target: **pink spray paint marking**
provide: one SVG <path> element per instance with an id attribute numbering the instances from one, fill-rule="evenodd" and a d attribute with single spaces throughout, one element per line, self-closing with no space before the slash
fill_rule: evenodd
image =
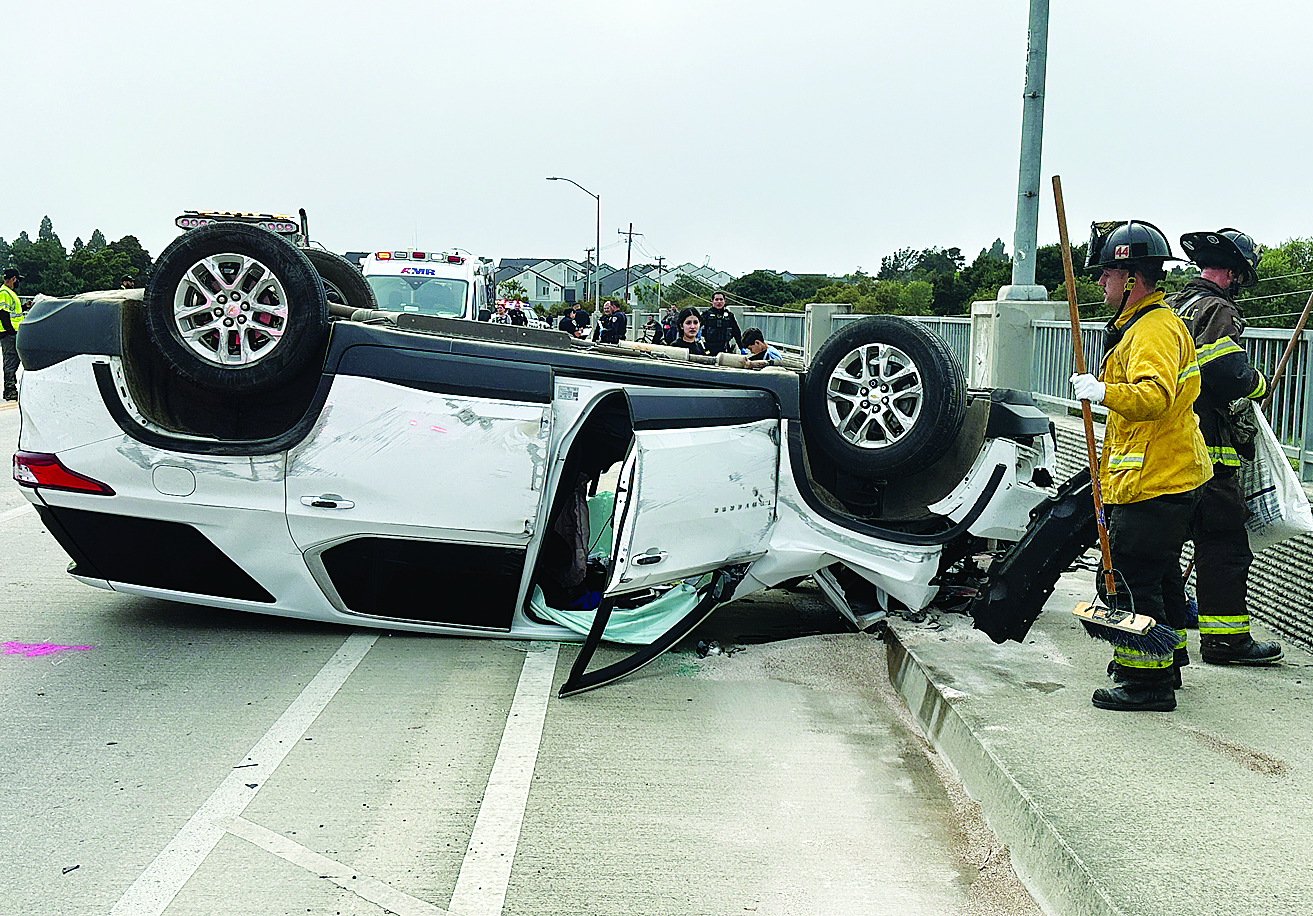
<path id="1" fill-rule="evenodd" d="M 47 655 L 62 651 L 84 651 L 92 649 L 92 646 L 76 646 L 47 643 L 40 643 L 32 644 L 16 642 L 6 642 L 0 644 L 4 649 L 5 654 L 20 654 L 26 657 L 35 657 Z"/>

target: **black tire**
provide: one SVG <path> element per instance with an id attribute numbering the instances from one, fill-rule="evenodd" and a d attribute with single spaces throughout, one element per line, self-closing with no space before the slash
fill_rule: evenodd
<path id="1" fill-rule="evenodd" d="M 963 370 L 943 340 L 911 320 L 885 315 L 854 321 L 828 339 L 815 355 L 803 386 L 803 417 L 805 437 L 844 470 L 861 477 L 884 480 L 899 478 L 923 470 L 944 454 L 960 432 L 966 413 L 966 386 Z"/>
<path id="2" fill-rule="evenodd" d="M 330 312 L 345 315 L 357 309 L 377 309 L 377 301 L 371 287 L 360 271 L 348 260 L 334 253 L 314 248 L 301 249 L 318 273 L 323 284 Z"/>
<path id="3" fill-rule="evenodd" d="M 295 377 L 308 361 L 324 353 L 328 326 L 325 290 L 316 270 L 302 252 L 268 230 L 239 223 L 220 223 L 193 229 L 173 241 L 158 258 L 144 294 L 145 317 L 151 339 L 169 365 L 187 380 L 213 391 L 237 394 L 264 392 L 278 387 Z"/>

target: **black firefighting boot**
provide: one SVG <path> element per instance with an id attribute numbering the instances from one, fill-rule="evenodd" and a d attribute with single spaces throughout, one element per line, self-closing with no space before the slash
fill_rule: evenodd
<path id="1" fill-rule="evenodd" d="M 1125 682 L 1129 679 L 1125 668 L 1117 664 L 1115 660 L 1109 662 L 1107 670 L 1108 676 L 1115 682 L 1120 684 Z M 1184 662 L 1179 661 L 1180 650 L 1176 650 L 1178 657 L 1170 668 L 1171 676 L 1171 685 L 1173 689 L 1182 689 L 1181 664 L 1188 664 L 1188 659 Z"/>
<path id="2" fill-rule="evenodd" d="M 1268 665 L 1281 660 L 1284 655 L 1281 645 L 1274 641 L 1255 641 L 1249 633 L 1240 634 L 1212 635 L 1201 636 L 1201 656 L 1206 663 L 1222 665 L 1230 664 L 1245 665 Z"/>
<path id="3" fill-rule="evenodd" d="M 1173 711 L 1176 707 L 1175 695 L 1169 679 L 1158 679 L 1154 680 L 1126 680 L 1111 688 L 1099 688 L 1093 693 L 1092 702 L 1096 708 L 1120 711 Z"/>

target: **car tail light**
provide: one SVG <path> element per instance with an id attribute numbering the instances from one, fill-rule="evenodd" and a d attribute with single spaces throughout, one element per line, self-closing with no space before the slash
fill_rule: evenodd
<path id="1" fill-rule="evenodd" d="M 114 495 L 113 489 L 105 484 L 70 470 L 63 465 L 56 455 L 23 451 L 17 451 L 13 459 L 13 477 L 21 485 L 31 487 L 41 487 L 103 495 Z"/>
<path id="2" fill-rule="evenodd" d="M 376 259 L 381 260 L 392 260 L 392 253 L 389 251 L 380 251 L 375 254 Z"/>

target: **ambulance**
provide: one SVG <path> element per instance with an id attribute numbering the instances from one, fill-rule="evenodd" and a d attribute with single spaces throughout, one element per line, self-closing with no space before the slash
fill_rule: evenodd
<path id="1" fill-rule="evenodd" d="M 476 320 L 491 310 L 494 297 L 493 265 L 490 259 L 472 257 L 465 252 L 400 249 L 371 252 L 363 261 L 362 272 L 373 291 L 380 310 Z"/>

